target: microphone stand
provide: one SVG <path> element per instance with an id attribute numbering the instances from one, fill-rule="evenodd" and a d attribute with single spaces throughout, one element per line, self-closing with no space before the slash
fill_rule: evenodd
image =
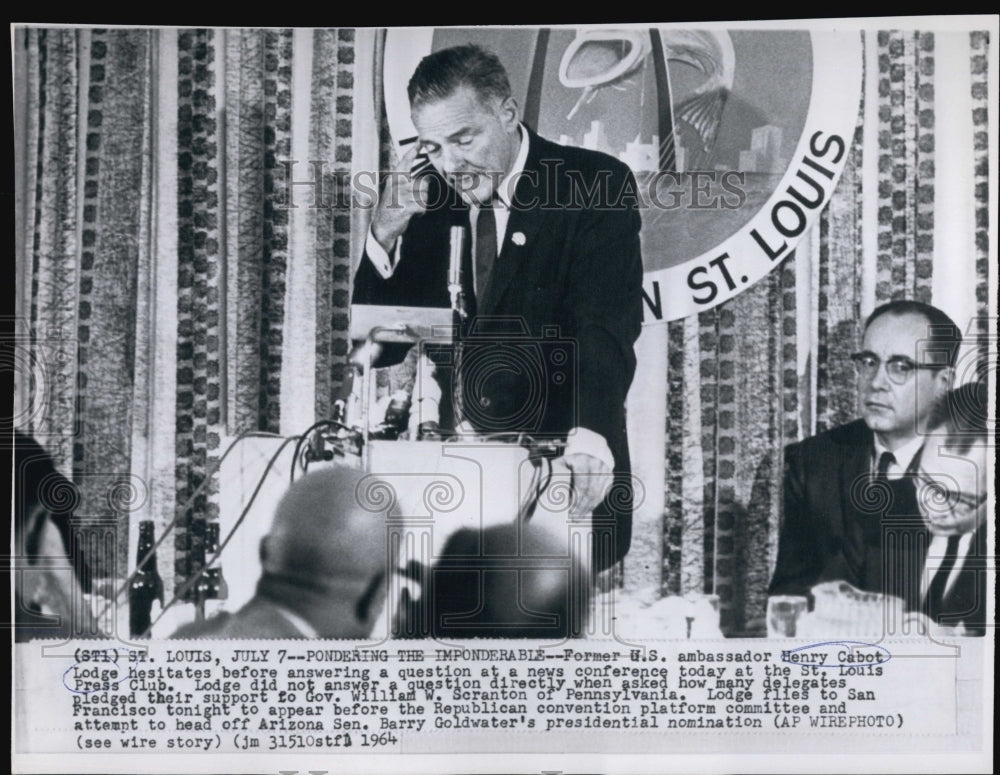
<path id="1" fill-rule="evenodd" d="M 464 227 L 460 226 L 452 226 L 450 230 L 450 251 L 448 281 L 448 286 L 452 309 L 459 323 L 464 324 L 468 318 L 468 303 L 462 282 L 462 256 L 464 251 L 466 234 Z"/>
<path id="2" fill-rule="evenodd" d="M 449 289 L 453 314 L 454 326 L 453 346 L 455 353 L 452 382 L 452 402 L 454 431 L 457 435 L 462 416 L 461 362 L 462 358 L 462 340 L 464 336 L 464 330 L 469 321 L 469 300 L 466 296 L 465 287 L 469 278 L 463 277 L 462 262 L 465 247 L 466 231 L 463 226 L 452 226 L 450 230 Z"/>

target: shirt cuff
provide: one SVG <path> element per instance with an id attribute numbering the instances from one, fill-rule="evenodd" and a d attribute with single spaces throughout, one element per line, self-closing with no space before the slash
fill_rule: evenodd
<path id="1" fill-rule="evenodd" d="M 399 254 L 402 237 L 396 240 L 396 244 L 392 251 L 393 255 L 392 259 L 375 237 L 371 228 L 369 228 L 365 245 L 366 256 L 379 274 L 384 279 L 388 279 L 392 276 Z"/>
<path id="2" fill-rule="evenodd" d="M 605 463 L 610 471 L 614 469 L 614 459 L 606 440 L 603 436 L 592 430 L 580 426 L 572 429 L 568 435 L 567 444 L 563 455 L 568 455 L 580 453 L 587 454 Z"/>

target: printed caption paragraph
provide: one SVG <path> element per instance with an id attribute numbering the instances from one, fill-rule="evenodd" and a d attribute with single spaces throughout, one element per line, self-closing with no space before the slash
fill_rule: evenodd
<path id="1" fill-rule="evenodd" d="M 290 750 L 306 752 L 447 750 L 459 735 L 515 733 L 541 737 L 568 734 L 587 739 L 604 729 L 654 736 L 698 733 L 723 736 L 750 731 L 780 736 L 818 734 L 919 736 L 956 734 L 956 686 L 962 676 L 959 647 L 924 641 L 845 642 L 667 642 L 637 647 L 618 643 L 537 647 L 534 643 L 451 646 L 427 643 L 415 648 L 368 646 L 350 642 L 181 642 L 112 647 L 80 643 L 49 647 L 46 657 L 19 660 L 25 693 L 39 700 L 28 705 L 18 735 L 35 752 L 213 753 Z M 923 712 L 932 699 L 936 712 Z"/>

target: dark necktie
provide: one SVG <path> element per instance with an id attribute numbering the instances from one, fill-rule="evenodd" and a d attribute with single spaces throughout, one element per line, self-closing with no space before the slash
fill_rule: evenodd
<path id="1" fill-rule="evenodd" d="M 887 482 L 888 478 L 887 473 L 890 466 L 895 462 L 895 458 L 892 452 L 884 451 L 880 456 L 877 466 L 875 478 L 875 482 Z"/>
<path id="2" fill-rule="evenodd" d="M 493 201 L 480 208 L 476 224 L 475 269 L 475 288 L 477 300 L 481 300 L 484 296 L 490 274 L 497 256 L 497 231 Z"/>
<path id="3" fill-rule="evenodd" d="M 870 477 L 868 486 L 871 490 L 864 494 L 866 508 L 870 508 L 872 517 L 864 521 L 866 541 L 870 544 L 881 546 L 883 528 L 886 516 L 893 504 L 894 492 L 893 483 L 889 481 L 887 474 L 889 468 L 895 461 L 894 453 L 886 451 L 880 454 L 874 475 Z"/>
<path id="4" fill-rule="evenodd" d="M 879 522 L 878 555 L 869 559 L 881 565 L 882 587 L 883 592 L 903 600 L 906 610 L 916 610 L 920 602 L 920 581 L 927 552 L 928 534 L 919 515 L 919 508 L 913 478 L 913 462 L 903 476 L 892 480 L 888 479 L 888 468 L 897 461 L 892 453 L 887 451 L 880 455 L 874 479 L 888 493 L 888 501 Z"/>
<path id="5" fill-rule="evenodd" d="M 864 563 L 864 570 L 861 578 L 863 587 L 872 591 L 889 592 L 894 588 L 893 580 L 896 574 L 886 565 L 887 559 L 893 566 L 898 558 L 894 556 L 891 560 L 885 555 L 883 534 L 888 525 L 889 513 L 892 509 L 896 493 L 887 475 L 889 467 L 896 461 L 892 452 L 886 451 L 879 456 L 874 475 L 870 480 L 870 491 L 864 495 L 865 505 L 868 512 L 860 522 L 862 536 Z"/>
<path id="6" fill-rule="evenodd" d="M 474 265 L 472 253 L 471 241 L 467 237 L 462 253 L 460 271 L 460 283 L 465 310 L 467 317 L 463 322 L 467 323 L 470 319 L 475 317 L 477 308 L 476 302 L 475 285 Z"/>
<path id="7" fill-rule="evenodd" d="M 944 557 L 928 589 L 926 600 L 928 615 L 935 620 L 942 612 L 945 588 L 949 576 L 957 561 L 960 535 L 951 535 L 948 539 Z"/>
<path id="8" fill-rule="evenodd" d="M 471 324 L 471 319 L 476 316 L 486 289 L 490 273 L 497 256 L 496 241 L 497 232 L 493 204 L 496 198 L 495 194 L 490 203 L 480 207 L 475 226 L 474 259 L 470 250 L 463 254 L 461 271 L 462 275 L 461 281 L 468 317 L 466 324 Z M 453 405 L 456 426 L 468 417 L 470 410 L 475 418 L 476 409 L 475 402 L 480 399 L 470 393 L 466 384 L 466 370 L 462 367 L 466 361 L 465 343 L 461 343 L 457 349 L 453 383 Z M 470 408 L 468 401 L 474 402 Z"/>

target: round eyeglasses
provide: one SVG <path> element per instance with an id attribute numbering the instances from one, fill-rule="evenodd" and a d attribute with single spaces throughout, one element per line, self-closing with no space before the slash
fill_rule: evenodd
<path id="1" fill-rule="evenodd" d="M 937 370 L 944 368 L 942 364 L 924 364 L 918 363 L 907 357 L 897 355 L 889 358 L 885 363 L 885 368 L 888 379 L 892 382 L 899 385 L 907 383 L 915 372 L 920 369 Z M 850 355 L 859 377 L 865 380 L 870 380 L 874 378 L 882 362 L 878 356 L 870 352 L 861 352 Z"/>

